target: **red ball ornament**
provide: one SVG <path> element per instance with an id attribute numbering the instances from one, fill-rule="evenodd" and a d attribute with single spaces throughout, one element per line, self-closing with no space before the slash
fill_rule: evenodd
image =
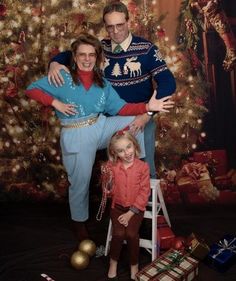
<path id="1" fill-rule="evenodd" d="M 81 13 L 76 14 L 74 16 L 74 20 L 75 20 L 77 24 L 82 24 L 85 20 L 85 14 Z"/>
<path id="2" fill-rule="evenodd" d="M 5 16 L 7 11 L 6 5 L 2 4 L 0 4 L 0 16 Z"/>
<path id="3" fill-rule="evenodd" d="M 176 250 L 184 250 L 185 248 L 186 243 L 186 239 L 184 237 L 178 236 L 180 237 L 176 237 L 173 241 L 172 244 L 172 248 L 174 248 Z"/>
<path id="4" fill-rule="evenodd" d="M 128 9 L 130 12 L 131 13 L 135 13 L 137 8 L 137 6 L 135 2 L 131 1 L 128 3 Z"/>

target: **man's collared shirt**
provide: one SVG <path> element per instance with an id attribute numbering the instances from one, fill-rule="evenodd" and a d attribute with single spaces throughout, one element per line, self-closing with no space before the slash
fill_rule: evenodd
<path id="1" fill-rule="evenodd" d="M 112 42 L 112 52 L 114 52 L 114 50 L 119 44 L 123 50 L 124 51 L 126 52 L 128 48 L 129 47 L 132 40 L 132 35 L 130 32 L 128 36 L 122 43 L 118 44 L 113 41 Z"/>

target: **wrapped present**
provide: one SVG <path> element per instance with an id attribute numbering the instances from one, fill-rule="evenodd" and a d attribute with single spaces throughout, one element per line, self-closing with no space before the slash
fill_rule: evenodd
<path id="1" fill-rule="evenodd" d="M 214 176 L 220 176 L 226 174 L 228 170 L 228 164 L 227 155 L 225 150 L 212 150 L 210 151 L 194 152 L 193 157 L 193 161 L 195 161 L 201 163 L 206 164 L 211 175 Z"/>
<path id="2" fill-rule="evenodd" d="M 216 204 L 226 205 L 226 204 L 230 205 L 229 204 L 233 205 L 236 204 L 236 192 L 228 190 L 224 190 L 219 192 L 219 196 L 216 201 Z"/>
<path id="3" fill-rule="evenodd" d="M 230 169 L 230 170 L 227 174 L 228 178 L 229 177 L 232 184 L 232 186 L 236 186 L 236 169 Z"/>
<path id="4" fill-rule="evenodd" d="M 180 192 L 197 193 L 199 192 L 199 188 L 204 184 L 209 183 L 211 183 L 211 181 L 209 173 L 205 164 L 195 162 L 191 162 L 186 164 L 185 164 L 179 172 L 177 178 L 177 184 Z"/>
<path id="5" fill-rule="evenodd" d="M 230 235 L 225 235 L 219 242 L 215 243 L 210 247 L 210 251 L 207 257 L 207 261 L 210 266 L 212 266 L 218 270 L 223 272 L 227 270 L 236 260 L 236 236 Z"/>
<path id="6" fill-rule="evenodd" d="M 169 227 L 168 223 L 167 223 L 165 218 L 164 215 L 158 215 L 157 220 L 157 226 L 159 229 L 162 228 Z"/>
<path id="7" fill-rule="evenodd" d="M 215 188 L 211 182 L 209 183 L 210 182 L 206 182 L 202 184 L 199 190 L 199 195 L 205 199 L 206 201 L 211 202 L 209 201 L 213 202 L 216 201 L 216 200 L 219 196 L 220 193 L 218 189 L 216 187 Z"/>
<path id="8" fill-rule="evenodd" d="M 219 191 L 218 196 L 211 200 L 207 199 L 200 194 L 194 193 L 184 193 L 182 197 L 185 204 L 190 205 L 188 206 L 199 205 L 213 204 L 220 205 L 225 205 L 229 204 L 234 205 L 236 204 L 236 192 L 235 192 L 228 190 L 222 190 L 224 191 Z"/>
<path id="9" fill-rule="evenodd" d="M 178 188 L 175 183 L 167 181 L 168 180 L 162 180 L 161 183 L 161 187 L 164 199 L 166 204 L 180 204 L 182 202 Z"/>
<path id="10" fill-rule="evenodd" d="M 197 193 L 184 193 L 182 196 L 183 200 L 185 204 L 190 206 L 203 205 L 209 204 L 209 202 L 203 197 Z"/>
<path id="11" fill-rule="evenodd" d="M 165 203 L 170 205 L 174 205 L 181 204 L 182 202 L 181 195 L 180 197 L 180 193 L 181 192 L 177 191 L 175 192 L 174 192 L 170 194 L 167 195 L 169 196 L 164 196 Z"/>
<path id="12" fill-rule="evenodd" d="M 166 252 L 158 258 L 156 259 L 150 264 L 146 266 L 140 271 L 136 275 L 136 280 L 141 281 L 174 281 L 178 280 L 185 281 L 189 281 L 193 280 L 198 273 L 198 261 L 191 257 L 176 250 L 171 249 Z"/>
<path id="13" fill-rule="evenodd" d="M 213 178 L 214 185 L 220 190 L 224 190 L 231 189 L 233 184 L 232 183 L 231 177 L 227 174 L 226 175 L 218 176 Z"/>
<path id="14" fill-rule="evenodd" d="M 157 217 L 157 237 L 158 245 L 160 245 L 160 250 L 166 250 L 170 249 L 174 238 L 175 238 L 175 235 L 167 223 L 164 216 L 161 215 Z"/>
<path id="15" fill-rule="evenodd" d="M 200 260 L 202 260 L 206 257 L 210 250 L 209 246 L 204 242 L 204 240 L 198 237 L 193 233 L 187 238 L 187 240 L 188 250 L 192 256 Z"/>

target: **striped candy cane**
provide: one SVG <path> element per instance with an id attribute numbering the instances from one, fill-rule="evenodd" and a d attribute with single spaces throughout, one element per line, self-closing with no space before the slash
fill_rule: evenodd
<path id="1" fill-rule="evenodd" d="M 42 273 L 41 276 L 42 277 L 46 279 L 48 281 L 56 281 L 50 277 L 46 274 Z"/>

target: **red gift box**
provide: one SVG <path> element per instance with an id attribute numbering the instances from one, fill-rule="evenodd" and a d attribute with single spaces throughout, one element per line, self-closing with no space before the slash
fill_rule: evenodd
<path id="1" fill-rule="evenodd" d="M 214 181 L 214 186 L 215 186 L 220 190 L 224 190 L 233 188 L 232 187 L 232 182 L 230 176 L 226 175 L 221 175 L 223 176 L 218 176 L 213 179 Z"/>
<path id="2" fill-rule="evenodd" d="M 174 183 L 171 183 L 167 181 L 162 181 L 161 184 L 161 186 L 163 194 L 164 199 L 166 204 L 180 204 L 182 202 L 178 188 Z"/>
<path id="3" fill-rule="evenodd" d="M 158 216 L 157 219 L 157 240 L 161 250 L 166 249 L 166 250 L 171 248 L 173 240 L 174 240 L 175 236 L 173 232 L 169 226 L 168 225 L 164 217 L 165 216 Z"/>
<path id="4" fill-rule="evenodd" d="M 235 192 L 228 190 L 223 190 L 225 191 L 220 191 L 219 197 L 217 198 L 216 203 L 219 204 L 223 204 L 221 205 L 228 204 L 236 204 L 236 192 Z"/>
<path id="5" fill-rule="evenodd" d="M 169 196 L 164 196 L 165 203 L 168 204 L 172 205 L 177 204 L 183 203 L 182 202 L 182 198 L 181 200 L 180 192 L 178 191 L 176 191 L 170 194 L 167 195 Z"/>
<path id="6" fill-rule="evenodd" d="M 209 202 L 197 193 L 187 193 L 183 194 L 183 199 L 184 203 L 186 203 L 188 205 L 204 205 L 209 204 Z"/>
<path id="7" fill-rule="evenodd" d="M 207 164 L 209 170 L 211 170 L 211 174 L 215 176 L 219 176 L 224 175 L 227 173 L 228 169 L 228 164 L 227 155 L 225 150 L 209 150 L 211 151 L 194 152 L 193 157 L 193 161 L 199 162 L 200 163 Z"/>

